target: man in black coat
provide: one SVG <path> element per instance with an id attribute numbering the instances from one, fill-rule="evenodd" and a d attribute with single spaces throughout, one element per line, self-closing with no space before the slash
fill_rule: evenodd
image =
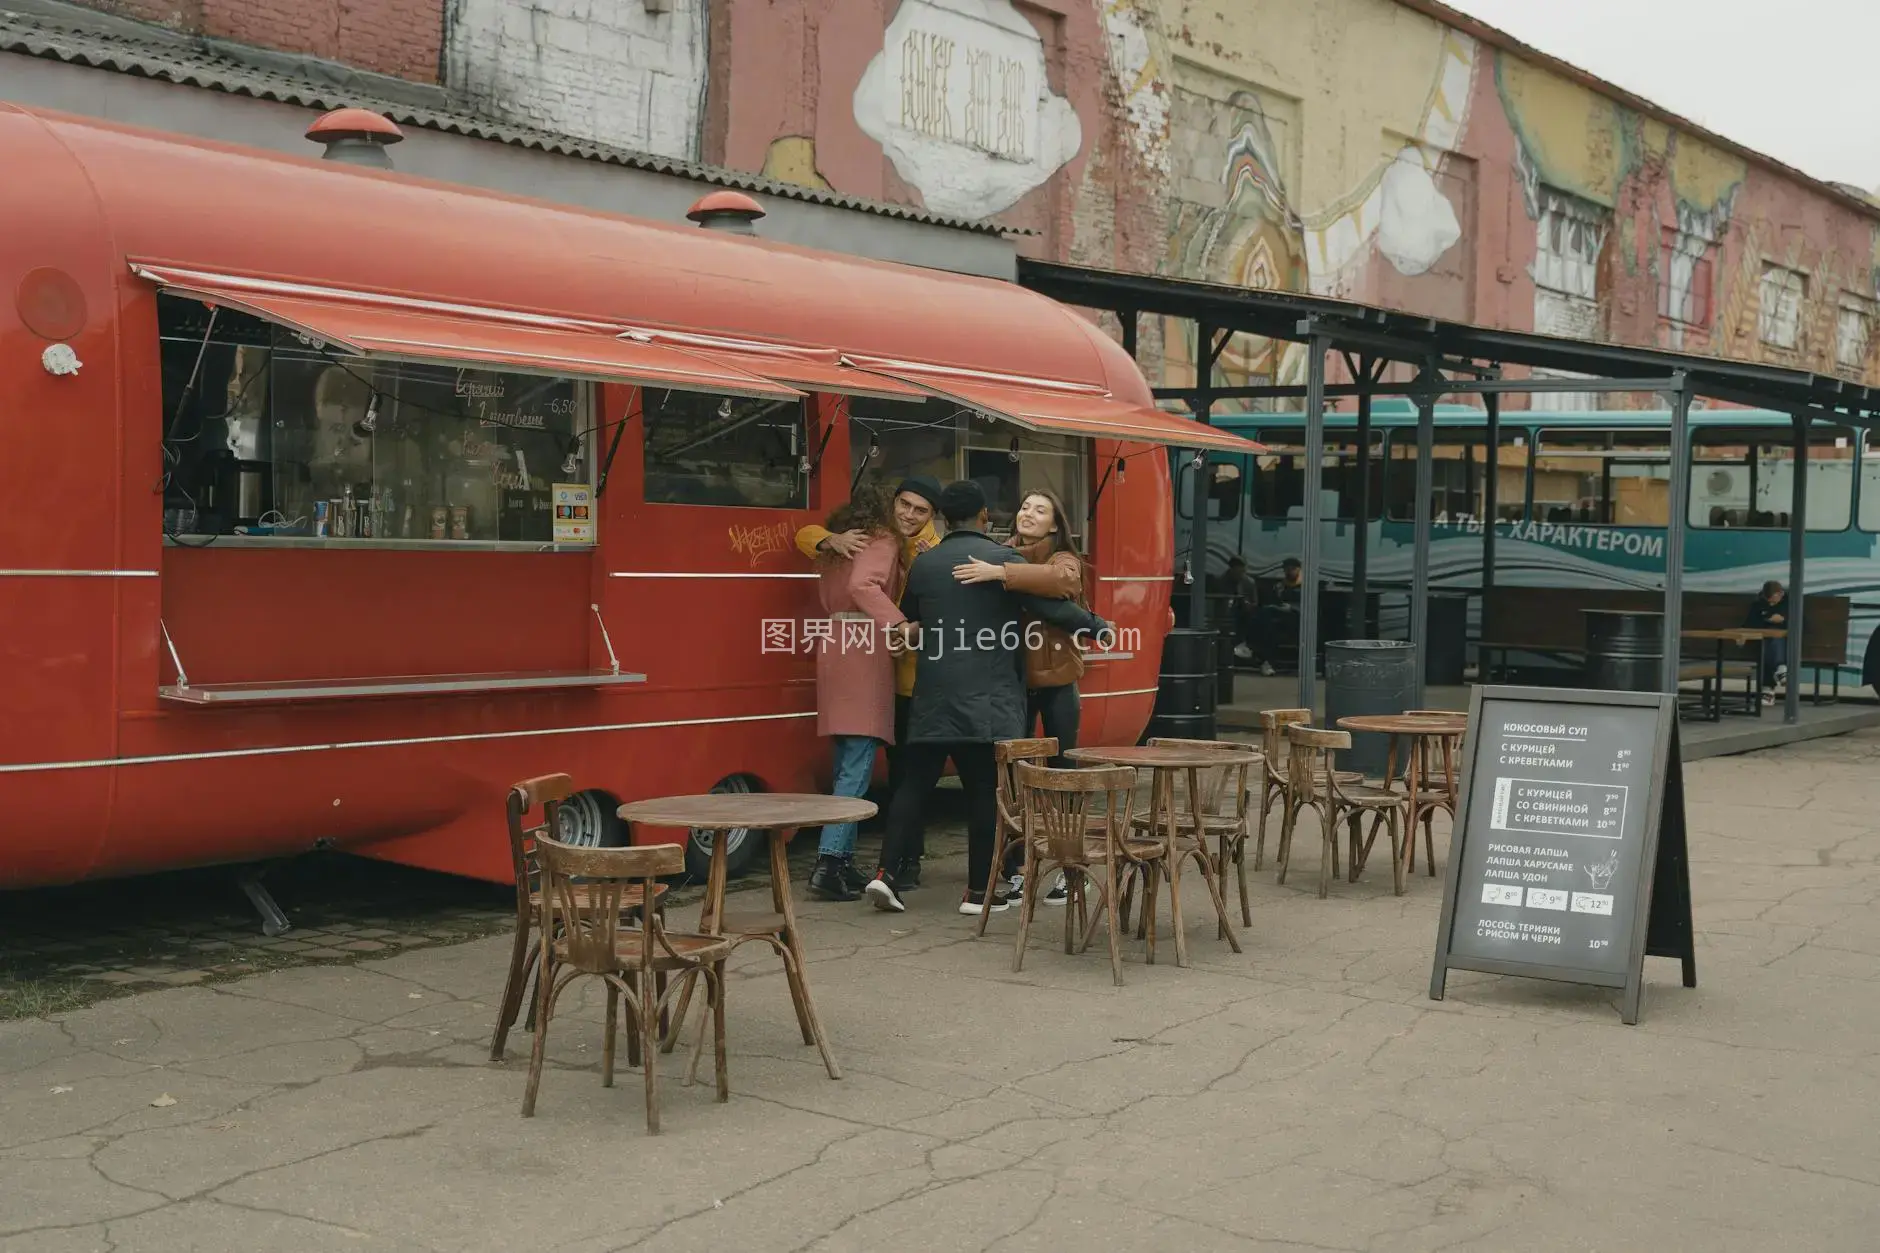
<path id="1" fill-rule="evenodd" d="M 993 565 L 1025 560 L 1014 550 L 987 537 L 987 499 L 979 484 L 965 479 L 944 488 L 938 507 L 949 529 L 936 547 L 914 559 L 899 607 L 911 626 L 918 625 L 918 653 L 902 781 L 891 800 L 879 871 L 866 889 L 876 908 L 899 912 L 905 908 L 891 868 L 899 868 L 919 840 L 924 809 L 950 759 L 958 772 L 967 801 L 969 847 L 968 890 L 959 911 L 971 915 L 1006 908 L 1002 900 L 983 900 L 997 824 L 994 743 L 1026 734 L 1025 646 L 1020 611 L 1063 629 L 1095 635 L 1108 625 L 1072 600 L 1045 599 L 1007 591 L 1001 582 L 965 584 L 953 578 L 953 568 L 973 557 Z"/>

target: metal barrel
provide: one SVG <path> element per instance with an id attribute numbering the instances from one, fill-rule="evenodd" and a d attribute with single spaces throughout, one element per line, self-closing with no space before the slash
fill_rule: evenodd
<path id="1" fill-rule="evenodd" d="M 1201 739 L 1215 739 L 1217 678 L 1214 653 L 1219 637 L 1215 631 L 1182 628 L 1170 631 L 1166 637 L 1153 716 L 1146 732 L 1147 738 L 1160 736 Z"/>
<path id="2" fill-rule="evenodd" d="M 1384 640 L 1346 640 L 1328 642 L 1325 647 L 1326 727 L 1336 729 L 1340 718 L 1358 715 L 1400 714 L 1413 705 L 1416 692 L 1417 648 L 1408 642 Z M 1382 778 L 1388 770 L 1390 737 L 1373 733 L 1353 733 L 1353 748 L 1340 756 L 1339 769 L 1361 770 L 1367 778 Z"/>
<path id="3" fill-rule="evenodd" d="M 1589 689 L 1655 693 L 1661 688 L 1663 649 L 1663 613 L 1643 611 L 1582 610 L 1585 632 L 1584 685 Z"/>

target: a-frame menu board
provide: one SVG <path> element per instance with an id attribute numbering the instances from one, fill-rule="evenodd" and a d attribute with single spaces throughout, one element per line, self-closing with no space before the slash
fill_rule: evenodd
<path id="1" fill-rule="evenodd" d="M 1684 987 L 1696 984 L 1684 804 L 1675 697 L 1640 693 L 1477 686 L 1472 696 L 1469 729 L 1430 995 L 1442 1000 L 1448 969 L 1464 969 L 1624 989 L 1620 1014 L 1627 1025 L 1638 1022 L 1645 955 L 1681 958 Z"/>

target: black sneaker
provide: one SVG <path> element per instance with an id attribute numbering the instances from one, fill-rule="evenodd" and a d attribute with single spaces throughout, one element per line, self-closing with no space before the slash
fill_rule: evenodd
<path id="1" fill-rule="evenodd" d="M 985 893 L 969 890 L 964 895 L 959 908 L 960 915 L 977 916 L 988 911 L 985 902 Z M 1002 894 L 995 894 L 989 912 L 995 913 L 1007 910 L 1011 904 L 1010 898 Z"/>
<path id="2" fill-rule="evenodd" d="M 844 873 L 845 863 L 838 855 L 820 855 L 808 881 L 809 894 L 818 899 L 833 901 L 852 901 L 858 899 L 861 889 L 850 885 Z"/>
<path id="3" fill-rule="evenodd" d="M 1053 877 L 1052 885 L 1040 899 L 1043 904 L 1062 906 L 1068 902 L 1068 894 L 1063 875 L 1059 873 Z M 1018 904 L 1024 899 L 1025 881 L 1023 874 L 1014 874 L 1009 877 L 1006 893 L 1007 900 L 1013 904 Z"/>
<path id="4" fill-rule="evenodd" d="M 869 880 L 867 876 L 857 869 L 852 858 L 841 858 L 841 880 L 851 891 L 857 895 L 864 891 Z"/>
<path id="5" fill-rule="evenodd" d="M 902 862 L 894 878 L 897 889 L 902 892 L 918 889 L 921 885 L 921 859 L 917 857 Z"/>
<path id="6" fill-rule="evenodd" d="M 877 876 L 866 884 L 865 892 L 876 909 L 889 912 L 905 912 L 905 906 L 896 889 L 896 884 L 885 871 L 878 871 Z"/>

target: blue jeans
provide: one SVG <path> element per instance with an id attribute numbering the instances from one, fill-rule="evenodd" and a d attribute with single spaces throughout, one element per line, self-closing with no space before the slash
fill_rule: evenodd
<path id="1" fill-rule="evenodd" d="M 880 741 L 868 736 L 834 736 L 833 741 L 833 795 L 862 799 L 868 790 Z M 819 854 L 846 857 L 852 856 L 856 846 L 858 827 L 854 822 L 824 826 L 821 831 Z"/>
<path id="2" fill-rule="evenodd" d="M 1761 684 L 1766 690 L 1775 686 L 1775 675 L 1778 668 L 1786 665 L 1787 660 L 1786 637 L 1762 640 L 1762 651 L 1760 671 Z"/>

